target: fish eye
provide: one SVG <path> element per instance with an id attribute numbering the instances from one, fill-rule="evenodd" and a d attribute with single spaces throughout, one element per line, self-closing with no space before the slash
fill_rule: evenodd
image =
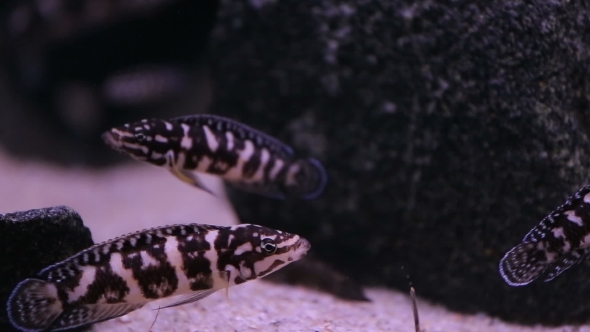
<path id="1" fill-rule="evenodd" d="M 137 141 L 142 142 L 146 139 L 146 136 L 142 133 L 136 133 L 134 136 Z"/>
<path id="2" fill-rule="evenodd" d="M 275 240 L 273 240 L 269 238 L 266 238 L 262 240 L 260 246 L 263 252 L 268 255 L 271 255 L 275 253 L 277 249 L 277 247 L 274 241 Z"/>

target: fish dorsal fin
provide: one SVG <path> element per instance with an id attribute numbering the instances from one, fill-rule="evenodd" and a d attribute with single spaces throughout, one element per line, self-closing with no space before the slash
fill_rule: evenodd
<path id="1" fill-rule="evenodd" d="M 294 156 L 294 151 L 290 146 L 274 137 L 271 136 L 261 131 L 244 124 L 231 119 L 216 115 L 206 114 L 198 114 L 194 115 L 189 115 L 171 119 L 170 121 L 174 123 L 184 123 L 190 125 L 206 125 L 216 131 L 230 131 L 240 139 L 249 140 L 253 141 L 256 144 L 262 145 L 276 152 L 281 152 L 288 156 Z"/>
<path id="2" fill-rule="evenodd" d="M 590 248 L 585 248 L 573 251 L 562 256 L 554 263 L 553 263 L 547 267 L 545 276 L 544 281 L 547 282 L 552 280 L 558 276 L 566 270 L 575 265 L 580 263 L 590 257 Z"/>
<path id="3" fill-rule="evenodd" d="M 589 204 L 586 201 L 586 197 L 590 192 L 590 185 L 581 189 L 573 195 L 563 204 L 558 207 L 541 220 L 541 222 L 528 233 L 523 240 L 523 242 L 538 242 L 544 239 L 554 228 L 564 224 L 570 224 L 575 225 L 579 223 L 577 226 L 584 227 L 584 224 L 590 223 L 590 217 L 587 213 L 587 208 L 583 208 Z M 577 220 L 574 224 L 572 224 L 571 213 L 573 213 Z"/>
<path id="4" fill-rule="evenodd" d="M 91 304 L 73 308 L 64 311 L 55 321 L 49 329 L 53 331 L 58 331 L 100 322 L 122 316 L 126 314 L 142 307 L 145 303 L 120 303 L 110 304 L 107 303 L 103 304 Z"/>
<path id="5" fill-rule="evenodd" d="M 196 291 L 186 294 L 178 295 L 171 298 L 166 305 L 162 306 L 155 310 L 169 308 L 178 306 L 198 301 L 210 295 L 219 290 L 218 288 L 211 288 L 211 289 Z"/>

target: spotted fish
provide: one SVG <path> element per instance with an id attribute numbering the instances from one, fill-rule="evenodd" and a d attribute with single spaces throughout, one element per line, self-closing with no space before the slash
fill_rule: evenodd
<path id="1" fill-rule="evenodd" d="M 279 199 L 294 197 L 306 199 L 314 199 L 322 193 L 327 181 L 327 176 L 324 168 L 315 158 L 302 159 L 296 157 L 291 147 L 270 136 L 248 126 L 220 116 L 202 114 L 175 118 L 170 120 L 148 119 L 114 128 L 102 134 L 104 141 L 113 148 L 130 155 L 137 160 L 146 161 L 155 165 L 168 168 L 174 175 L 183 181 L 209 192 L 195 172 L 206 173 L 218 176 L 239 189 Z"/>
<path id="2" fill-rule="evenodd" d="M 169 301 L 162 308 L 172 307 L 200 300 L 219 290 L 265 276 L 304 256 L 310 248 L 309 242 L 299 236 L 255 225 L 245 224 L 229 227 L 193 224 L 160 227 L 133 233 L 95 245 L 63 261 L 42 270 L 36 277 L 20 282 L 13 291 L 7 303 L 8 318 L 14 327 L 23 331 L 57 331 L 98 322 L 121 316 L 140 308 L 150 301 L 165 299 Z"/>
<path id="3" fill-rule="evenodd" d="M 550 281 L 572 266 L 581 262 L 588 258 L 590 254 L 590 186 L 586 186 L 579 191 L 546 217 L 524 237 L 523 242 L 507 252 L 500 262 L 499 271 L 505 282 L 512 286 L 520 286 L 528 284 L 543 275 L 544 281 Z"/>

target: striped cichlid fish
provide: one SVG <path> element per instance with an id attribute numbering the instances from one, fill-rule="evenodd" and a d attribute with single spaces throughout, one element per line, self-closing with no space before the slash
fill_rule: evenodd
<path id="1" fill-rule="evenodd" d="M 546 282 L 552 280 L 570 267 L 583 261 L 589 257 L 590 251 L 590 186 L 586 186 L 579 191 L 546 217 L 524 237 L 523 242 L 507 252 L 500 262 L 499 271 L 505 282 L 512 286 L 520 286 L 528 284 L 543 275 Z"/>
<path id="2" fill-rule="evenodd" d="M 21 281 L 13 291 L 7 303 L 8 318 L 14 327 L 23 331 L 59 331 L 115 318 L 140 308 L 149 302 L 159 299 L 170 299 L 162 308 L 172 307 L 197 301 L 219 290 L 265 276 L 303 257 L 310 248 L 309 242 L 299 236 L 255 225 L 245 224 L 228 227 L 194 224 L 158 227 L 130 234 L 95 245 L 63 261 L 44 269 L 34 278 Z"/>
<path id="3" fill-rule="evenodd" d="M 167 168 L 179 179 L 211 193 L 194 172 L 206 173 L 218 176 L 239 189 L 279 199 L 294 197 L 306 199 L 314 199 L 322 193 L 327 181 L 325 168 L 315 159 L 301 159 L 296 157 L 292 148 L 276 139 L 255 129 L 227 118 L 211 115 L 201 114 L 176 118 L 170 120 L 148 119 L 114 128 L 102 134 L 104 141 L 113 148 L 129 155 L 136 159 Z"/>

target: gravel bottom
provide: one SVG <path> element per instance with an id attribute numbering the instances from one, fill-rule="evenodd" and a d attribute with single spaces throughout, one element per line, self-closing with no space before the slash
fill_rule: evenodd
<path id="1" fill-rule="evenodd" d="M 220 181 L 208 177 L 203 180 L 219 197 L 214 197 L 177 180 L 168 172 L 149 165 L 134 163 L 101 171 L 60 167 L 50 164 L 16 160 L 0 152 L 0 204 L 0 213 L 4 213 L 65 204 L 79 212 L 87 226 L 91 229 L 94 241 L 98 242 L 141 229 L 175 223 L 199 223 L 229 225 L 237 223 L 236 216 L 225 199 Z M 150 303 L 143 308 L 125 316 L 95 325 L 93 331 L 149 331 L 157 313 L 159 315 L 151 331 L 189 331 L 193 332 L 220 331 L 414 331 L 410 300 L 406 294 L 384 289 L 368 289 L 367 294 L 373 301 L 369 303 L 350 302 L 308 289 L 270 283 L 263 280 L 250 282 L 229 289 L 229 301 L 225 299 L 225 291 L 221 291 L 196 303 L 155 311 L 163 301 Z M 451 312 L 442 307 L 432 305 L 419 299 L 418 304 L 422 328 L 426 332 L 451 331 L 529 331 L 590 332 L 590 327 L 562 327 L 558 328 L 524 327 L 505 323 L 485 315 L 464 315 Z"/>
<path id="2" fill-rule="evenodd" d="M 150 303 L 145 307 L 120 318 L 95 325 L 94 332 L 111 331 L 119 331 L 123 332 L 142 331 L 152 331 L 198 332 L 269 331 L 277 332 L 298 331 L 324 331 L 329 332 L 352 331 L 415 331 L 410 299 L 407 295 L 385 289 L 368 289 L 367 294 L 373 301 L 369 303 L 359 303 L 340 300 L 330 295 L 323 294 L 299 287 L 278 285 L 260 280 L 229 288 L 229 302 L 225 297 L 225 291 L 220 291 L 198 302 L 177 307 L 157 310 L 159 304 L 165 304 L 164 300 Z M 590 328 L 563 328 L 521 327 L 505 323 L 485 315 L 463 315 L 450 312 L 442 307 L 433 305 L 418 299 L 418 306 L 422 331 L 429 332 L 450 332 L 497 331 L 512 332 L 521 331 L 590 332 Z"/>
<path id="3" fill-rule="evenodd" d="M 77 211 L 81 216 L 85 225 L 91 229 L 93 240 L 98 243 L 127 233 L 153 227 L 179 223 L 198 223 L 224 225 L 237 224 L 237 217 L 225 199 L 225 195 L 220 181 L 213 177 L 203 176 L 203 182 L 219 196 L 217 198 L 180 181 L 167 171 L 147 164 L 133 163 L 101 171 L 76 168 L 64 168 L 49 164 L 26 162 L 11 159 L 0 152 L 0 196 L 0 213 L 14 212 L 59 205 L 65 205 Z"/>

